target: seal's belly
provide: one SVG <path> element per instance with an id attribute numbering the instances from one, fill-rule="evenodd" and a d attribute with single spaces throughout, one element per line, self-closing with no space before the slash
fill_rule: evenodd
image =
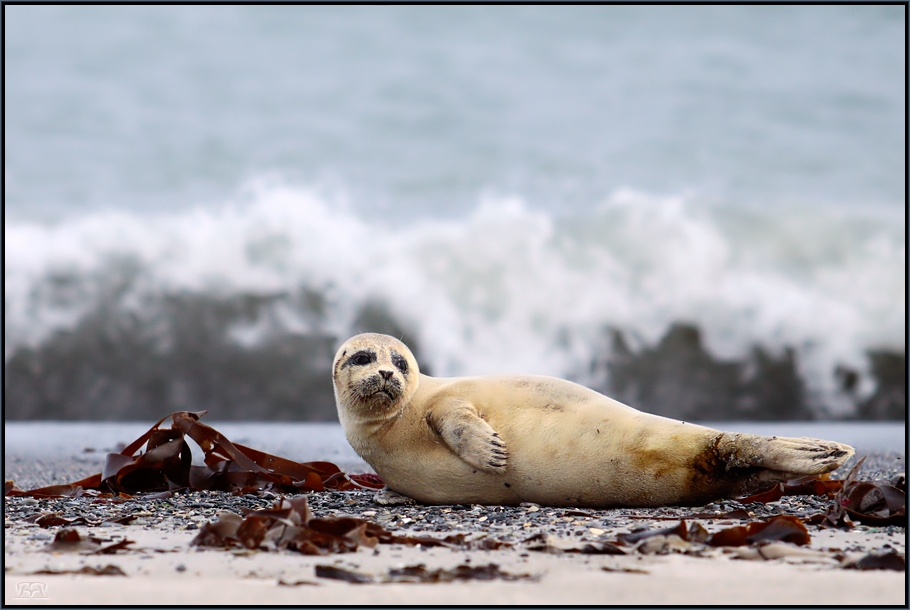
<path id="1" fill-rule="evenodd" d="M 511 489 L 508 475 L 495 475 L 477 470 L 460 459 L 444 443 L 431 441 L 419 452 L 409 451 L 403 455 L 387 454 L 375 462 L 367 459 L 390 489 L 428 504 L 488 504 L 515 505 L 528 500 L 520 499 Z"/>
<path id="2" fill-rule="evenodd" d="M 623 413 L 618 419 L 609 409 L 581 409 L 538 414 L 530 426 L 528 418 L 515 418 L 502 411 L 484 413 L 492 427 L 499 432 L 509 451 L 508 466 L 505 474 L 493 474 L 477 470 L 463 461 L 439 440 L 428 437 L 421 452 L 408 451 L 400 455 L 386 453 L 380 461 L 372 464 L 391 489 L 425 503 L 436 504 L 459 504 L 472 503 L 514 505 L 531 502 L 543 505 L 604 507 L 625 505 L 655 506 L 682 502 L 693 470 L 684 448 L 703 436 L 703 427 L 677 423 L 681 427 L 673 439 L 674 429 L 655 429 L 645 414 L 639 422 Z M 410 434 L 423 433 L 411 429 Z"/>
<path id="3" fill-rule="evenodd" d="M 508 476 L 517 493 L 528 501 L 549 505 L 600 506 L 626 505 L 647 506 L 677 502 L 691 475 L 691 460 L 685 448 L 694 445 L 688 431 L 668 435 L 667 430 L 648 425 L 649 417 L 642 414 L 631 416 L 606 409 L 581 409 L 556 416 L 539 418 L 537 430 L 513 429 L 506 421 L 501 425 L 507 430 L 502 437 L 524 435 L 524 439 L 515 444 L 522 449 L 510 455 Z"/>

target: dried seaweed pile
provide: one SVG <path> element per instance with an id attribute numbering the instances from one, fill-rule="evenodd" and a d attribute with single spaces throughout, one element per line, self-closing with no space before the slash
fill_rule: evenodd
<path id="1" fill-rule="evenodd" d="M 223 547 L 241 546 L 249 549 L 290 550 L 312 555 L 353 552 L 362 546 L 374 549 L 378 543 L 391 544 L 461 547 L 465 545 L 465 534 L 450 535 L 442 539 L 428 536 L 398 536 L 372 521 L 350 517 L 332 518 L 314 518 L 304 495 L 291 499 L 280 498 L 270 509 L 244 511 L 244 517 L 229 512 L 221 513 L 216 521 L 205 524 L 191 544 L 196 546 Z"/>
<path id="2" fill-rule="evenodd" d="M 906 512 L 906 478 L 902 473 L 889 481 L 859 481 L 857 477 L 866 458 L 862 457 L 855 465 L 844 480 L 830 480 L 827 474 L 809 476 L 777 485 L 766 491 L 738 500 L 743 503 L 759 502 L 764 503 L 774 502 L 788 495 L 824 495 L 833 500 L 826 513 L 809 519 L 808 523 L 819 525 L 823 527 L 852 527 L 854 521 L 867 525 L 880 526 L 894 525 L 905 526 L 907 521 Z"/>
<path id="3" fill-rule="evenodd" d="M 378 489 L 384 487 L 381 479 L 373 474 L 347 475 L 331 462 L 297 462 L 262 452 L 230 441 L 215 429 L 198 421 L 206 412 L 190 412 L 180 411 L 162 418 L 145 433 L 118 453 L 108 453 L 103 472 L 70 484 L 56 485 L 25 491 L 17 489 L 12 481 L 5 482 L 5 496 L 51 497 L 113 494 L 122 496 L 140 492 L 172 492 L 185 489 L 225 491 L 238 494 L 266 491 L 289 493 L 312 491 L 364 489 Z M 204 466 L 192 465 L 192 454 L 187 438 L 195 442 L 204 452 Z M 160 427 L 168 419 L 173 420 L 170 428 Z M 144 445 L 146 451 L 139 453 Z"/>

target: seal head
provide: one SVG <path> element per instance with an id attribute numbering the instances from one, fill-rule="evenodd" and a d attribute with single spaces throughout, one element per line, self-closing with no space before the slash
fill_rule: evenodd
<path id="1" fill-rule="evenodd" d="M 333 362 L 333 375 L 336 403 L 347 407 L 348 414 L 362 420 L 381 420 L 397 416 L 418 389 L 420 375 L 418 365 L 410 349 L 400 341 L 391 336 L 372 333 L 364 333 L 351 338 L 338 349 Z M 341 408 L 338 415 L 344 417 Z"/>

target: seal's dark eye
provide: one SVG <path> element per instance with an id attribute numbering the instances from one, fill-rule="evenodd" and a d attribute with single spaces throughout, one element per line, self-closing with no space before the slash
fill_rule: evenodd
<path id="1" fill-rule="evenodd" d="M 351 361 L 357 365 L 365 365 L 370 364 L 371 360 L 370 356 L 366 353 L 361 353 L 352 357 Z"/>
<path id="2" fill-rule="evenodd" d="M 408 371 L 408 366 L 407 362 L 404 357 L 396 353 L 392 355 L 392 361 L 395 366 L 405 375 Z"/>

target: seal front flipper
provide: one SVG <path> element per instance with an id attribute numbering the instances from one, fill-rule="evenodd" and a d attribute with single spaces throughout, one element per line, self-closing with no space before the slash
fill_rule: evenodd
<path id="1" fill-rule="evenodd" d="M 505 444 L 494 429 L 481 417 L 474 405 L 467 401 L 459 400 L 451 400 L 434 406 L 426 415 L 427 424 L 459 458 L 474 468 L 488 473 L 501 474 L 505 473 L 508 459 L 508 454 Z"/>

